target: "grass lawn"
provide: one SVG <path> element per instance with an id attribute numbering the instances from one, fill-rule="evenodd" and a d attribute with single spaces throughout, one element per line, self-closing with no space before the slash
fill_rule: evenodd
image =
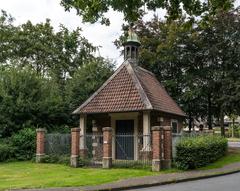
<path id="1" fill-rule="evenodd" d="M 10 189 L 17 188 L 35 188 L 58 187 L 80 186 L 89 185 L 94 185 L 106 183 L 115 181 L 126 178 L 155 175 L 160 173 L 152 172 L 150 170 L 138 169 L 112 169 L 108 170 L 92 168 L 72 168 L 64 165 L 54 164 L 38 164 L 31 162 L 10 162 L 8 163 L 0 163 L 0 190 Z"/>
<path id="2" fill-rule="evenodd" d="M 101 184 L 115 181 L 128 178 L 135 177 L 154 175 L 164 173 L 177 172 L 178 170 L 174 169 L 166 171 L 158 172 L 152 172 L 146 169 L 112 169 L 108 170 L 92 168 L 72 168 L 64 165 L 54 164 L 38 164 L 31 162 L 10 162 L 8 163 L 0 163 L 0 190 L 12 189 L 21 188 L 36 188 L 59 187 L 69 187 Z M 208 166 L 200 169 L 209 169 L 218 168 L 223 166 L 235 162 L 240 162 L 240 151 L 233 150 L 226 156 L 214 163 Z"/>
<path id="3" fill-rule="evenodd" d="M 205 167 L 199 168 L 201 170 L 205 170 L 217 168 L 220 168 L 226 165 L 237 162 L 240 162 L 240 150 L 236 149 L 230 149 L 228 154 L 222 158 L 215 162 Z"/>

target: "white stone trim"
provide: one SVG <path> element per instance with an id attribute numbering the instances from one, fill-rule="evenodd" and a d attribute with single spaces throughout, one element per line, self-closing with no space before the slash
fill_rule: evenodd
<path id="1" fill-rule="evenodd" d="M 80 114 L 80 125 L 79 123 L 80 127 L 80 138 L 79 145 L 80 143 L 79 147 L 81 150 L 84 149 L 86 149 L 86 141 L 85 137 L 86 133 L 86 128 L 87 116 L 84 114 Z"/>
<path id="2" fill-rule="evenodd" d="M 145 135 L 151 135 L 151 128 L 150 121 L 151 117 L 150 115 L 150 111 L 145 111 L 144 113 L 143 111 L 143 151 L 151 151 L 151 147 L 150 144 L 151 146 L 150 140 L 150 136 L 144 136 Z"/>

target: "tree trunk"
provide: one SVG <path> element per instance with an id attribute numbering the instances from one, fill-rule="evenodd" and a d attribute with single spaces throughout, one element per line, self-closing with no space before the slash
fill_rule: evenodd
<path id="1" fill-rule="evenodd" d="M 225 133 L 224 122 L 224 113 L 222 108 L 221 106 L 220 113 L 220 122 L 221 132 L 221 136 L 225 137 Z"/>
<path id="2" fill-rule="evenodd" d="M 212 110 L 211 96 L 212 95 L 208 94 L 208 127 L 210 131 L 212 128 L 212 111 L 211 108 Z"/>
<path id="3" fill-rule="evenodd" d="M 235 120 L 233 116 L 232 123 L 232 136 L 234 139 L 234 132 Z"/>
<path id="4" fill-rule="evenodd" d="M 191 133 L 192 127 L 192 117 L 190 113 L 189 116 L 189 122 L 188 126 L 189 130 L 189 133 Z"/>

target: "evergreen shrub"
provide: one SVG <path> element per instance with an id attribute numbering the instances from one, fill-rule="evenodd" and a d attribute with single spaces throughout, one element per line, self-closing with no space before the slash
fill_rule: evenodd
<path id="1" fill-rule="evenodd" d="M 176 154 L 175 163 L 177 167 L 177 168 L 185 170 L 189 169 L 193 169 L 204 166 L 217 160 L 225 155 L 228 147 L 227 140 L 227 139 L 220 136 L 206 135 L 202 136 L 192 137 L 187 137 L 183 138 L 177 143 L 176 148 Z"/>

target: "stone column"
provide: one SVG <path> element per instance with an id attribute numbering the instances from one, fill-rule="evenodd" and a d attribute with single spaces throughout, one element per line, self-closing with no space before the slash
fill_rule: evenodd
<path id="1" fill-rule="evenodd" d="M 71 131 L 71 158 L 70 162 L 72 167 L 78 167 L 79 155 L 79 144 L 80 132 L 80 128 L 72 128 Z"/>
<path id="2" fill-rule="evenodd" d="M 93 151 L 92 149 L 93 159 L 95 161 L 101 161 L 103 156 L 103 151 L 102 153 L 103 148 L 102 143 L 102 136 L 101 131 L 99 127 L 98 128 L 95 120 L 93 120 L 92 123 L 92 132 L 93 134 L 92 139 L 92 143 Z"/>
<path id="3" fill-rule="evenodd" d="M 163 129 L 163 133 L 164 137 L 163 141 L 164 155 L 164 160 L 162 160 L 162 167 L 163 169 L 167 169 L 171 168 L 172 158 L 172 131 L 170 126 L 164 126 Z"/>
<path id="4" fill-rule="evenodd" d="M 148 160 L 150 159 L 151 161 L 151 154 L 152 156 L 151 147 L 151 139 L 150 134 L 151 136 L 150 118 L 150 112 L 148 111 L 144 112 L 143 113 L 143 147 L 141 151 L 140 152 L 140 158 L 143 160 Z"/>
<path id="5" fill-rule="evenodd" d="M 149 135 L 151 134 L 150 121 L 150 112 L 143 112 L 143 137 L 144 135 L 143 140 L 143 150 L 146 151 L 151 151 L 150 137 Z"/>
<path id="6" fill-rule="evenodd" d="M 45 136 L 46 130 L 42 128 L 38 128 L 36 131 L 37 133 L 36 148 L 36 162 L 38 163 L 42 162 L 43 159 L 45 155 Z"/>
<path id="7" fill-rule="evenodd" d="M 80 157 L 85 158 L 87 155 L 86 138 L 86 124 L 87 118 L 85 114 L 80 114 Z"/>
<path id="8" fill-rule="evenodd" d="M 161 167 L 162 153 L 162 138 L 163 128 L 160 126 L 153 126 L 152 129 L 152 151 L 153 153 L 152 158 L 153 156 L 152 163 L 152 171 L 159 171 L 163 168 Z"/>
<path id="9" fill-rule="evenodd" d="M 110 127 L 106 127 L 104 128 L 103 129 L 103 161 L 102 165 L 104 165 L 101 167 L 106 168 L 111 168 L 112 164 L 112 128 Z"/>

